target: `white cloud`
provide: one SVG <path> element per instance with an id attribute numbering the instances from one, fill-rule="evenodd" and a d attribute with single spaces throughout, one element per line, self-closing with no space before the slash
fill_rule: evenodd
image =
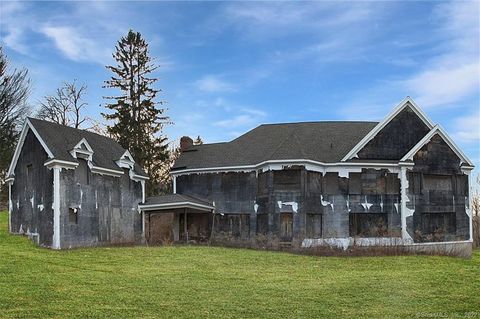
<path id="1" fill-rule="evenodd" d="M 479 50 L 480 46 L 479 39 L 479 1 L 461 1 L 439 5 L 434 13 L 436 18 L 443 24 L 437 31 L 443 39 L 438 49 L 442 52 L 431 59 L 422 70 L 403 82 L 404 87 L 410 92 L 417 97 L 418 103 L 425 107 L 431 107 L 454 103 L 468 97 L 479 93 L 480 82 L 479 77 L 480 71 Z"/>
<path id="2" fill-rule="evenodd" d="M 205 92 L 211 93 L 226 92 L 232 92 L 236 90 L 233 85 L 217 76 L 211 75 L 207 75 L 194 82 L 195 87 L 199 90 Z"/>
<path id="3" fill-rule="evenodd" d="M 255 109 L 247 108 L 241 108 L 240 110 L 242 114 L 237 115 L 233 117 L 223 120 L 218 121 L 213 124 L 216 126 L 226 128 L 245 128 L 260 124 L 267 115 L 267 113 L 263 111 Z"/>
<path id="4" fill-rule="evenodd" d="M 105 64 L 109 61 L 110 54 L 108 49 L 104 48 L 91 38 L 88 38 L 84 36 L 73 27 L 63 26 L 44 26 L 40 31 L 54 41 L 55 46 L 68 58 L 75 61 L 92 61 Z"/>
<path id="5" fill-rule="evenodd" d="M 460 117 L 454 120 L 454 126 L 456 131 L 452 134 L 454 139 L 463 142 L 480 142 L 480 113 L 476 113 L 469 116 Z"/>
<path id="6" fill-rule="evenodd" d="M 458 65 L 450 68 L 441 66 L 434 67 L 421 72 L 405 82 L 407 89 L 417 96 L 417 102 L 424 107 L 436 106 L 453 103 L 471 95 L 473 93 L 478 92 L 479 84 L 480 64 L 472 61 L 472 63 Z"/>

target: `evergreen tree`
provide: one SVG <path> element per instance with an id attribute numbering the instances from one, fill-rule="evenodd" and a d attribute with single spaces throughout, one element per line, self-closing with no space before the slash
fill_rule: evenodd
<path id="1" fill-rule="evenodd" d="M 105 106 L 114 112 L 107 114 L 101 113 L 108 120 L 113 121 L 113 125 L 107 127 L 107 132 L 121 144 L 124 148 L 129 150 L 137 163 L 145 169 L 150 178 L 147 189 L 150 195 L 160 193 L 167 186 L 161 185 L 162 179 L 159 175 L 165 162 L 169 157 L 166 137 L 162 135 L 163 126 L 169 122 L 169 118 L 165 114 L 166 109 L 157 107 L 163 105 L 163 101 L 156 102 L 157 94 L 161 91 L 152 87 L 158 79 L 150 76 L 157 68 L 149 54 L 148 44 L 139 32 L 130 30 L 127 35 L 119 40 L 116 46 L 116 52 L 112 55 L 117 62 L 117 66 L 106 66 L 114 74 L 109 80 L 105 81 L 105 87 L 119 89 L 121 94 L 105 98 L 113 101 Z"/>

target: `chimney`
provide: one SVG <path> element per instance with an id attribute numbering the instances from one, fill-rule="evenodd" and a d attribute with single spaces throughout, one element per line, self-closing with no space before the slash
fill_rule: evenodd
<path id="1" fill-rule="evenodd" d="M 190 137 L 186 136 L 182 136 L 180 140 L 180 151 L 183 152 L 190 148 L 193 144 L 193 140 Z"/>

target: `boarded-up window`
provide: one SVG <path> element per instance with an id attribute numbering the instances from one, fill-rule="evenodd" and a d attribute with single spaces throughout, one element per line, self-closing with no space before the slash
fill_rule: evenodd
<path id="1" fill-rule="evenodd" d="M 456 229 L 456 214 L 453 212 L 449 212 L 445 213 L 421 213 L 421 231 L 423 236 L 428 235 L 435 235 L 440 236 L 443 234 L 450 234 L 455 233 Z"/>
<path id="2" fill-rule="evenodd" d="M 31 186 L 33 182 L 33 166 L 34 165 L 30 164 L 28 166 L 27 164 L 26 170 L 27 182 L 27 186 Z"/>
<path id="3" fill-rule="evenodd" d="M 320 214 L 306 214 L 306 234 L 307 238 L 321 238 L 322 234 L 322 215 Z"/>
<path id="4" fill-rule="evenodd" d="M 226 214 L 224 215 L 216 215 L 215 226 L 217 232 L 223 233 L 235 237 L 248 237 L 250 228 L 250 214 Z"/>
<path id="5" fill-rule="evenodd" d="M 350 213 L 349 216 L 350 236 L 367 237 L 383 237 L 388 235 L 388 215 L 381 213 Z"/>
<path id="6" fill-rule="evenodd" d="M 378 172 L 370 169 L 363 172 L 361 177 L 362 181 L 362 194 L 370 195 L 371 194 L 377 194 L 377 184 Z"/>
<path id="7" fill-rule="evenodd" d="M 385 178 L 386 182 L 386 194 L 399 194 L 400 190 L 400 181 L 397 174 L 394 174 L 388 173 Z"/>
<path id="8" fill-rule="evenodd" d="M 88 165 L 86 160 L 82 159 L 78 159 L 79 164 L 76 170 L 76 171 L 78 178 L 78 182 L 83 185 L 88 185 L 90 182 L 89 170 Z"/>
<path id="9" fill-rule="evenodd" d="M 300 170 L 294 169 L 287 169 L 289 170 L 274 171 L 274 190 L 300 190 L 300 181 L 301 179 Z"/>
<path id="10" fill-rule="evenodd" d="M 330 195 L 340 194 L 339 193 L 338 173 L 326 173 L 324 177 L 325 187 L 324 186 L 325 192 L 325 194 Z"/>
<path id="11" fill-rule="evenodd" d="M 424 177 L 424 188 L 427 190 L 435 190 L 448 191 L 452 191 L 452 177 L 449 175 L 429 175 L 425 174 Z"/>
<path id="12" fill-rule="evenodd" d="M 308 192 L 319 194 L 322 192 L 322 174 L 317 172 L 315 172 L 307 171 L 308 188 Z"/>

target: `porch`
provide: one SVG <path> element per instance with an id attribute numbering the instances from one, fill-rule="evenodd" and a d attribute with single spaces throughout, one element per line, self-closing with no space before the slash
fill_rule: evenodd
<path id="1" fill-rule="evenodd" d="M 210 238 L 214 206 L 207 201 L 192 196 L 177 194 L 150 197 L 144 203 L 139 206 L 142 216 L 143 226 L 146 243 L 150 245 L 163 245 L 176 242 L 191 243 L 198 243 L 207 242 Z"/>

